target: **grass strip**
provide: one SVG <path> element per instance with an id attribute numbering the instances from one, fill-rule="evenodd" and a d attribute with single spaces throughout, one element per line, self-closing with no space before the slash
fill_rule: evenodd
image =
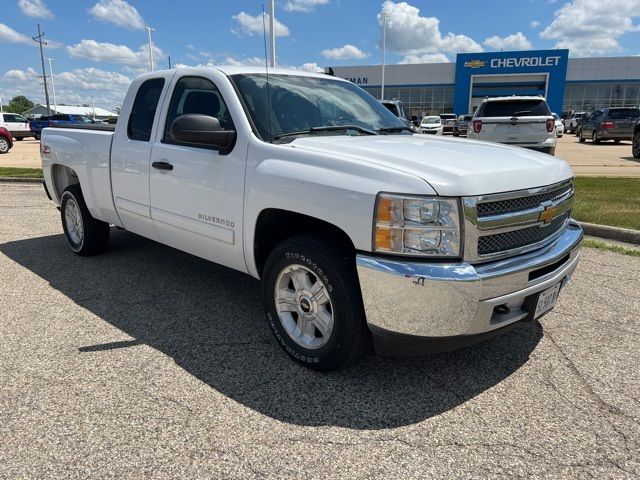
<path id="1" fill-rule="evenodd" d="M 32 168 L 5 167 L 0 167 L 0 177 L 29 178 L 43 178 L 43 173 L 42 169 Z"/>
<path id="2" fill-rule="evenodd" d="M 585 239 L 583 242 L 583 246 L 622 254 L 635 257 L 640 257 L 640 249 L 638 250 L 622 247 L 623 246 L 609 244 L 601 241 L 590 239 Z"/>

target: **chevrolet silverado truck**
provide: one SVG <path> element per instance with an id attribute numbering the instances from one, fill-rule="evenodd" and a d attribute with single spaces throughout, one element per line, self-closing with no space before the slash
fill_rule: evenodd
<path id="1" fill-rule="evenodd" d="M 266 319 L 278 343 L 293 360 L 317 370 L 331 370 L 352 363 L 372 346 L 377 353 L 416 355 L 469 345 L 541 317 L 553 307 L 560 291 L 577 267 L 583 233 L 571 216 L 574 193 L 572 169 L 565 162 L 537 152 L 494 143 L 413 134 L 406 125 L 370 95 L 352 83 L 328 75 L 275 69 L 266 73 L 255 66 L 159 70 L 139 77 L 130 84 L 117 125 L 74 125 L 42 129 L 41 154 L 46 192 L 58 206 L 68 246 L 78 255 L 94 255 L 107 249 L 111 228 L 115 226 L 261 279 Z"/>

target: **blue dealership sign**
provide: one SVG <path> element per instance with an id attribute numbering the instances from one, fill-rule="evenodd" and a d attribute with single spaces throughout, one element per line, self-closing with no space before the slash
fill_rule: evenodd
<path id="1" fill-rule="evenodd" d="M 501 52 L 462 54 L 457 54 L 456 67 L 454 109 L 457 114 L 468 113 L 471 96 L 483 96 L 495 92 L 493 96 L 513 94 L 531 94 L 544 93 L 544 87 L 529 81 L 518 82 L 518 76 L 529 74 L 545 74 L 547 101 L 552 111 L 560 113 L 562 109 L 568 59 L 568 50 L 564 49 L 550 50 Z M 495 83 L 485 82 L 479 83 L 477 87 L 485 87 L 473 90 L 472 79 L 483 77 L 490 76 Z M 499 77 L 495 76 L 510 75 L 508 82 L 502 82 Z"/>

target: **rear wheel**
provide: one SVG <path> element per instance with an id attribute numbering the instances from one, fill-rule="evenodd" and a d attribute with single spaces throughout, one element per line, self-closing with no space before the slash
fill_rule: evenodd
<path id="1" fill-rule="evenodd" d="M 367 351 L 369 334 L 366 324 L 353 253 L 333 238 L 319 235 L 303 235 L 284 241 L 274 249 L 267 260 L 263 274 L 263 290 L 264 304 L 268 323 L 281 347 L 295 361 L 314 370 L 327 371 L 346 366 L 361 357 Z"/>
<path id="2" fill-rule="evenodd" d="M 10 148 L 9 143 L 4 137 L 0 137 L 0 154 L 3 154 L 8 152 Z"/>
<path id="3" fill-rule="evenodd" d="M 614 139 L 614 143 L 617 144 L 619 144 L 621 141 L 621 139 Z"/>
<path id="4" fill-rule="evenodd" d="M 632 150 L 632 154 L 634 158 L 640 158 L 640 131 L 637 131 L 634 135 L 633 139 Z"/>
<path id="5" fill-rule="evenodd" d="M 584 143 L 586 141 L 583 135 L 582 129 L 581 131 L 580 129 L 579 136 L 579 141 L 580 143 Z"/>
<path id="6" fill-rule="evenodd" d="M 34 139 L 39 141 L 40 140 L 40 136 L 39 134 L 35 134 L 34 137 Z"/>
<path id="7" fill-rule="evenodd" d="M 20 141 L 24 140 L 24 137 L 16 137 L 15 139 L 16 141 Z"/>
<path id="8" fill-rule="evenodd" d="M 66 188 L 62 194 L 60 211 L 64 232 L 71 250 L 78 255 L 85 256 L 96 254 L 105 250 L 108 244 L 110 232 L 109 224 L 93 218 L 90 213 L 84 200 L 80 187 L 76 184 Z"/>
<path id="9" fill-rule="evenodd" d="M 592 142 L 595 144 L 599 144 L 601 140 L 600 139 L 598 135 L 597 131 L 594 130 L 592 133 Z"/>

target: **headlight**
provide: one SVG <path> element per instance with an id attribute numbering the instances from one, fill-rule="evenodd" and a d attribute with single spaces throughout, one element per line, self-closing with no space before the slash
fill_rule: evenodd
<path id="1" fill-rule="evenodd" d="M 374 251 L 393 254 L 450 257 L 460 256 L 460 217 L 459 203 L 457 199 L 433 197 L 419 197 L 385 194 L 379 194 L 376 202 L 374 247 Z"/>

